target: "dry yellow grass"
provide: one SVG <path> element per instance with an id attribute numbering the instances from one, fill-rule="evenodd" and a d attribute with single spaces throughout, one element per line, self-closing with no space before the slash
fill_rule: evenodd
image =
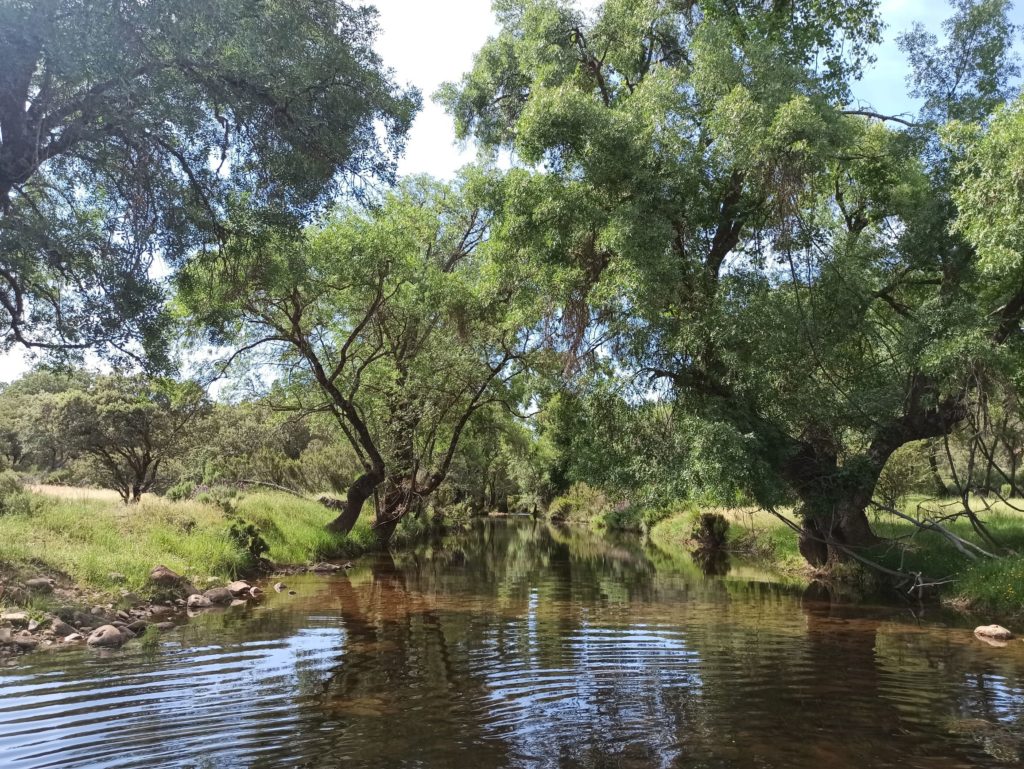
<path id="1" fill-rule="evenodd" d="M 69 486 L 42 484 L 33 484 L 26 487 L 33 492 L 60 499 L 76 501 L 81 500 L 120 501 L 120 497 L 114 490 Z M 146 494 L 142 497 L 147 500 L 157 498 L 151 494 Z"/>

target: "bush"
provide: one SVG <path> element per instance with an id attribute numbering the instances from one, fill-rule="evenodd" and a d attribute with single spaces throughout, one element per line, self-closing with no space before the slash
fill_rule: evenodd
<path id="1" fill-rule="evenodd" d="M 181 480 L 176 484 L 167 489 L 164 496 L 168 499 L 175 502 L 184 501 L 191 498 L 196 486 L 192 481 L 186 480 Z"/>
<path id="2" fill-rule="evenodd" d="M 604 493 L 584 483 L 580 482 L 572 485 L 566 493 L 552 501 L 548 509 L 548 517 L 554 522 L 597 523 L 607 515 L 614 512 L 612 503 Z"/>
<path id="3" fill-rule="evenodd" d="M 714 513 L 703 513 L 698 515 L 691 531 L 691 537 L 700 549 L 709 550 L 723 549 L 726 544 L 729 526 L 728 520 L 720 514 Z"/>
<path id="4" fill-rule="evenodd" d="M 1013 491 L 1013 487 L 1010 483 L 1005 483 L 1001 485 L 1000 494 L 1004 499 L 1009 499 L 1012 495 Z"/>
<path id="5" fill-rule="evenodd" d="M 12 470 L 5 470 L 0 473 L 0 514 L 26 514 L 32 512 L 32 496 L 25 491 L 20 477 Z"/>
<path id="6" fill-rule="evenodd" d="M 263 537 L 259 529 L 254 523 L 241 519 L 237 519 L 231 523 L 228 533 L 230 540 L 245 554 L 248 565 L 255 566 L 261 562 L 265 553 L 269 551 L 269 545 Z"/>

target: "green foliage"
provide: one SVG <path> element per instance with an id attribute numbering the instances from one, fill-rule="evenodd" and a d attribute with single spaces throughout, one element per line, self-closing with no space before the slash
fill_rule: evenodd
<path id="1" fill-rule="evenodd" d="M 106 376 L 94 378 L 86 390 L 70 392 L 60 403 L 58 418 L 73 449 L 95 461 L 98 475 L 107 487 L 116 490 L 125 502 L 136 502 L 157 483 L 160 465 L 183 451 L 197 437 L 191 430 L 210 406 L 204 391 L 195 382 L 177 382 L 167 379 L 149 379 L 139 376 L 130 377 Z"/>
<path id="2" fill-rule="evenodd" d="M 248 564 L 253 567 L 261 562 L 265 553 L 271 548 L 261 534 L 259 528 L 251 522 L 241 519 L 236 519 L 231 522 L 228 532 L 228 537 L 245 555 Z"/>
<path id="3" fill-rule="evenodd" d="M 164 495 L 169 500 L 175 502 L 184 501 L 191 498 L 196 487 L 194 483 L 188 480 L 182 480 L 168 488 Z"/>
<path id="4" fill-rule="evenodd" d="M 156 3 L 85 4 L 64 0 L 0 4 L 0 36 L 6 76 L 0 84 L 0 119 L 5 127 L 0 146 L 0 268 L 10 277 L 5 289 L 3 346 L 16 342 L 72 354 L 92 345 L 127 358 L 131 343 L 141 343 L 153 364 L 167 365 L 163 292 L 149 274 L 156 251 L 171 266 L 218 247 L 229 215 L 252 231 L 291 229 L 343 189 L 360 189 L 354 179 L 390 180 L 403 138 L 418 104 L 418 94 L 399 90 L 374 52 L 375 16 L 371 9 L 315 0 L 172 0 Z"/>
<path id="5" fill-rule="evenodd" d="M 32 510 L 32 498 L 24 489 L 23 483 L 17 473 L 9 469 L 0 471 L 0 515 L 29 514 Z"/>

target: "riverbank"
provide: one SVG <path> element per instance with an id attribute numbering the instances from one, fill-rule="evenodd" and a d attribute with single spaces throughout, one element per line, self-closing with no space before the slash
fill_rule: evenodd
<path id="1" fill-rule="evenodd" d="M 318 502 L 272 491 L 251 491 L 179 501 L 147 496 L 137 505 L 125 506 L 114 493 L 89 489 L 37 486 L 26 494 L 26 510 L 0 516 L 0 612 L 10 619 L 0 624 L 26 638 L 23 648 L 33 648 L 23 629 L 34 623 L 42 632 L 55 617 L 89 613 L 112 620 L 122 611 L 121 621 L 149 618 L 154 605 L 184 612 L 184 598 L 150 578 L 155 566 L 164 566 L 182 577 L 182 584 L 201 590 L 228 585 L 232 580 L 281 567 L 300 567 L 332 559 L 352 558 L 376 546 L 376 540 L 368 521 L 362 519 L 347 537 L 324 530 L 333 513 Z M 407 527 L 399 537 L 407 538 L 413 534 Z"/>
<path id="2" fill-rule="evenodd" d="M 872 521 L 873 529 L 886 541 L 882 544 L 863 553 L 865 557 L 885 568 L 919 574 L 935 583 L 942 603 L 965 614 L 985 618 L 1021 621 L 1024 617 L 1024 555 L 1024 514 L 1012 508 L 1024 506 L 1012 500 L 1013 507 L 997 502 L 984 514 L 985 526 L 1009 554 L 1001 557 L 969 559 L 939 532 L 922 530 L 891 515 L 882 515 Z M 791 577 L 802 577 L 808 581 L 825 576 L 807 564 L 799 552 L 796 534 L 785 522 L 767 512 L 751 508 L 723 509 L 709 510 L 722 514 L 730 523 L 727 539 L 727 550 Z M 664 550 L 691 550 L 692 513 L 669 516 L 652 527 L 649 533 L 652 543 Z M 828 575 L 853 587 L 869 590 L 878 585 L 870 569 L 851 566 L 847 573 Z M 982 542 L 967 520 L 961 519 L 945 524 L 955 535 L 980 546 Z M 910 498 L 903 507 L 906 514 L 914 516 L 923 498 Z M 782 515 L 795 523 L 792 511 L 784 510 Z"/>

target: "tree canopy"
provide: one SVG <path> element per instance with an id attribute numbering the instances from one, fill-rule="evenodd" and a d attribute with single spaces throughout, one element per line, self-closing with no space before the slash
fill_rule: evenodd
<path id="1" fill-rule="evenodd" d="M 399 88 L 372 48 L 376 27 L 374 10 L 331 0 L 159 0 L 143 3 L 3 0 L 0 5 L 0 302 L 1 343 L 63 352 L 96 348 L 124 351 L 158 364 L 167 363 L 161 336 L 167 322 L 158 274 L 219 246 L 232 228 L 296 227 L 343 189 L 352 191 L 393 178 L 395 160 L 417 105 L 419 94 Z"/>

